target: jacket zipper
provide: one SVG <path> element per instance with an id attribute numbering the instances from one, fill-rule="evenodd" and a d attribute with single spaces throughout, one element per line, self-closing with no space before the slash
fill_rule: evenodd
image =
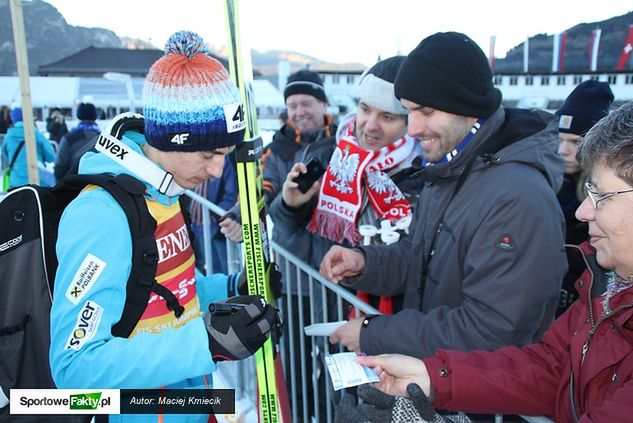
<path id="1" fill-rule="evenodd" d="M 620 306 L 607 315 L 602 316 L 598 321 L 594 321 L 593 304 L 592 297 L 591 295 L 594 282 L 594 274 L 589 264 L 583 251 L 577 247 L 572 246 L 580 251 L 587 268 L 591 274 L 591 279 L 588 291 L 589 321 L 591 328 L 589 331 L 587 339 L 582 348 L 581 357 L 581 361 L 579 371 L 579 375 L 591 342 L 593 337 L 601 323 L 609 318 L 613 317 L 621 310 L 633 307 L 633 303 Z M 578 419 L 574 403 L 573 386 L 573 367 L 572 369 L 570 387 L 570 402 L 572 414 L 576 422 Z"/>
<path id="2" fill-rule="evenodd" d="M 581 361 L 579 369 L 579 374 L 593 335 L 594 323 L 593 307 L 591 293 L 594 281 L 594 274 L 584 253 L 580 248 L 574 245 L 567 244 L 564 246 L 575 248 L 580 252 L 591 277 L 588 289 L 589 321 L 592 327 L 592 328 L 589 332 L 588 338 L 582 348 L 582 352 Z M 574 382 L 573 363 L 571 363 L 570 382 L 569 387 L 570 393 L 569 397 L 570 401 L 571 414 L 574 422 L 578 422 L 578 416 L 576 409 L 574 395 Z"/>

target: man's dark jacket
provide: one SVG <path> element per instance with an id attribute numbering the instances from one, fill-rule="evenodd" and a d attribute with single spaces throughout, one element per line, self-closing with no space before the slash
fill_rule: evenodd
<path id="1" fill-rule="evenodd" d="M 361 350 L 367 354 L 400 353 L 421 357 L 430 356 L 439 348 L 463 350 L 492 350 L 508 344 L 526 345 L 538 341 L 553 320 L 562 279 L 567 267 L 563 244 L 565 223 L 556 195 L 563 178 L 563 160 L 557 153 L 558 142 L 557 127 L 550 114 L 500 107 L 482 126 L 465 149 L 449 163 L 429 166 L 422 171 L 426 182 L 416 206 L 412 235 L 391 246 L 362 247 L 367 265 L 361 277 L 342 281 L 345 285 L 378 295 L 405 293 L 404 310 L 393 316 L 375 317 L 360 333 Z M 482 143 L 493 141 L 500 147 L 496 153 L 478 156 L 462 187 L 450 202 L 460 174 Z M 442 214 L 444 223 L 439 230 L 432 256 L 430 247 Z M 430 256 L 430 262 L 423 279 L 423 259 Z"/>

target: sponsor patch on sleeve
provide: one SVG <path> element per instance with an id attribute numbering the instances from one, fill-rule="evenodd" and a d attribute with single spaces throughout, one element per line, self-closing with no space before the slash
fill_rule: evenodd
<path id="1" fill-rule="evenodd" d="M 77 305 L 82 299 L 96 281 L 106 266 L 105 262 L 92 254 L 88 253 L 73 278 L 66 293 L 66 296 L 73 304 Z"/>
<path id="2" fill-rule="evenodd" d="M 96 303 L 92 301 L 87 301 L 78 314 L 76 323 L 67 341 L 65 349 L 73 349 L 77 351 L 81 349 L 85 343 L 92 339 L 98 328 L 103 309 Z"/>

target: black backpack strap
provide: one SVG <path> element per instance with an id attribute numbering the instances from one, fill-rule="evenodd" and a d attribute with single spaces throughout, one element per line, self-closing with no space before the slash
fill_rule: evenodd
<path id="1" fill-rule="evenodd" d="M 130 275 L 127 282 L 125 303 L 121 318 L 118 322 L 114 324 L 111 331 L 114 336 L 125 338 L 129 336 L 140 319 L 147 306 L 151 293 L 154 292 L 166 300 L 167 306 L 178 318 L 185 311 L 174 294 L 168 289 L 156 282 L 155 278 L 158 260 L 158 252 L 154 235 L 156 227 L 156 222 L 147 207 L 144 197 L 145 187 L 143 183 L 130 175 L 122 174 L 115 176 L 103 174 L 101 175 L 77 175 L 62 179 L 62 184 L 78 184 L 82 186 L 90 184 L 98 185 L 108 192 L 118 203 L 127 217 L 132 241 L 132 263 Z"/>
<path id="2" fill-rule="evenodd" d="M 126 214 L 130 227 L 133 248 L 132 267 L 126 290 L 126 299 L 121 319 L 112 328 L 112 335 L 120 337 L 128 337 L 140 319 L 148 303 L 151 293 L 154 292 L 166 300 L 168 308 L 173 311 L 176 317 L 180 317 L 184 310 L 173 293 L 163 286 L 156 282 L 155 278 L 158 259 L 158 252 L 154 235 L 156 227 L 156 221 L 149 212 L 144 198 L 145 186 L 140 181 L 126 174 L 120 174 L 113 178 L 112 183 L 104 187 L 118 202 Z"/>
<path id="3" fill-rule="evenodd" d="M 10 172 L 18 156 L 25 144 L 25 141 L 22 141 L 14 154 L 12 158 L 8 167 L 9 171 Z"/>

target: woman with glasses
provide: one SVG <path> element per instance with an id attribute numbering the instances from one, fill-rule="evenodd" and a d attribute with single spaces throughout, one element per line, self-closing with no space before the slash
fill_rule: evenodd
<path id="1" fill-rule="evenodd" d="M 582 143 L 587 132 L 595 123 L 608 114 L 610 106 L 614 98 L 608 82 L 601 82 L 594 80 L 588 80 L 579 84 L 569 95 L 556 113 L 559 121 L 559 141 L 558 153 L 563 157 L 565 167 L 563 184 L 557 196 L 566 221 L 566 244 L 579 245 L 588 239 L 588 227 L 586 222 L 579 221 L 575 215 L 576 210 L 586 195 L 583 185 L 587 178 L 587 174 L 581 167 L 577 157 L 578 147 Z M 585 269 L 585 264 L 581 257 L 568 250 L 567 257 L 569 267 L 562 284 L 559 305 L 556 311 L 556 317 L 560 316 L 578 297 L 574 284 Z"/>
<path id="2" fill-rule="evenodd" d="M 468 353 L 440 349 L 433 357 L 421 359 L 399 355 L 386 355 L 362 358 L 361 364 L 375 368 L 381 379 L 377 387 L 387 394 L 407 396 L 407 385 L 415 383 L 432 399 L 434 408 L 480 413 L 500 412 L 505 414 L 542 415 L 553 416 L 557 422 L 631 422 L 633 416 L 633 101 L 622 106 L 598 122 L 587 134 L 579 149 L 580 163 L 591 174 L 587 186 L 588 196 L 577 209 L 576 218 L 588 223 L 590 248 L 579 249 L 587 268 L 576 284 L 580 297 L 550 328 L 539 343 L 521 348 L 510 346 L 492 352 L 476 351 Z M 419 399 L 415 397 L 416 409 L 421 410 Z"/>

